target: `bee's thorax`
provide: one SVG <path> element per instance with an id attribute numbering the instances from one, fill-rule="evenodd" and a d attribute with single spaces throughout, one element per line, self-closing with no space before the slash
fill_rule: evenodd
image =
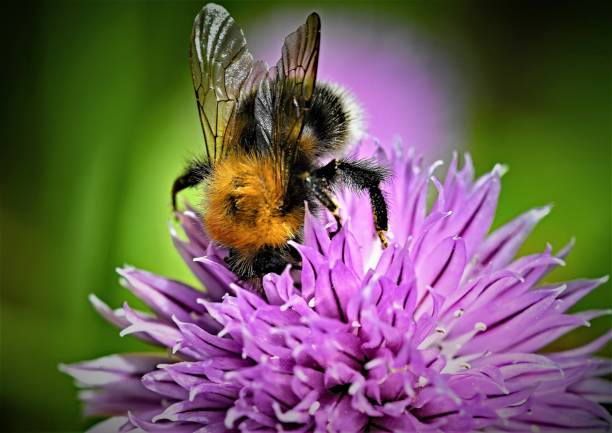
<path id="1" fill-rule="evenodd" d="M 239 251 L 246 255 L 252 254 L 264 247 L 282 247 L 300 231 L 304 216 L 304 206 L 294 206 L 288 209 L 285 202 L 287 181 L 280 178 L 281 174 L 273 160 L 242 155 L 236 155 L 225 159 L 216 164 L 212 175 L 206 184 L 203 211 L 204 226 L 212 238 L 221 244 Z"/>

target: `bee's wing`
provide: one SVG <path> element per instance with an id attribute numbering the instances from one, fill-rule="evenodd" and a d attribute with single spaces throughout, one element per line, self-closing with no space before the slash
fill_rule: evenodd
<path id="1" fill-rule="evenodd" d="M 276 66 L 270 69 L 258 88 L 255 106 L 255 114 L 260 138 L 272 152 L 273 156 L 279 157 L 286 163 L 292 161 L 296 153 L 300 136 L 302 131 L 305 111 L 309 109 L 315 86 L 320 44 L 320 18 L 316 13 L 312 13 L 304 24 L 286 38 L 282 50 L 282 55 Z"/>
<path id="2" fill-rule="evenodd" d="M 231 139 L 234 133 L 234 113 L 243 88 L 255 89 L 265 72 L 265 64 L 258 62 L 254 64 L 252 56 L 247 47 L 243 32 L 224 8 L 215 4 L 207 4 L 195 18 L 191 36 L 190 57 L 192 76 L 198 110 L 205 140 L 205 154 L 206 162 L 211 164 L 228 152 L 228 143 L 237 142 Z"/>

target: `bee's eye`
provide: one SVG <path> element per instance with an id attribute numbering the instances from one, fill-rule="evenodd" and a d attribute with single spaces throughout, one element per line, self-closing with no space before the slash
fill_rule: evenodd
<path id="1" fill-rule="evenodd" d="M 228 214 L 233 215 L 240 211 L 239 202 L 239 197 L 235 195 L 230 194 L 227 198 L 227 208 Z"/>

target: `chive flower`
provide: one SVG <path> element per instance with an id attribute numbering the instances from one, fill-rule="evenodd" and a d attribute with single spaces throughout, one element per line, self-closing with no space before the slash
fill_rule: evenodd
<path id="1" fill-rule="evenodd" d="M 333 220 L 326 212 L 305 217 L 303 241 L 292 244 L 301 256 L 301 269 L 288 268 L 281 274 L 266 274 L 257 290 L 238 280 L 224 265 L 225 250 L 211 241 L 203 229 L 197 211 L 190 208 L 177 214 L 184 235 L 170 229 L 176 247 L 205 290 L 131 267 L 119 268 L 122 283 L 151 309 L 141 312 L 126 305 L 113 310 L 92 294 L 91 302 L 99 314 L 128 334 L 164 349 L 145 354 L 117 354 L 60 368 L 76 379 L 87 415 L 109 417 L 92 428 L 91 432 L 168 432 L 183 433 L 226 432 L 598 432 L 611 431 L 612 419 L 602 404 L 612 402 L 611 384 L 601 376 L 610 375 L 612 362 L 594 355 L 612 337 L 612 331 L 581 347 L 556 353 L 541 352 L 551 341 L 609 311 L 568 313 L 568 309 L 607 278 L 577 280 L 553 284 L 540 283 L 552 269 L 563 265 L 572 244 L 555 253 L 549 246 L 543 252 L 516 258 L 517 251 L 536 224 L 550 211 L 548 207 L 531 209 L 489 234 L 500 190 L 501 165 L 476 180 L 469 155 L 460 170 L 454 154 L 443 183 L 433 175 L 440 163 L 425 168 L 413 153 L 366 138 L 353 150 L 358 157 L 375 157 L 392 170 L 393 177 L 384 187 L 390 203 L 389 248 L 382 249 L 374 228 L 368 198 L 348 191 L 339 192 L 343 228 L 332 238 Z M 427 207 L 429 185 L 437 189 L 436 200 Z"/>

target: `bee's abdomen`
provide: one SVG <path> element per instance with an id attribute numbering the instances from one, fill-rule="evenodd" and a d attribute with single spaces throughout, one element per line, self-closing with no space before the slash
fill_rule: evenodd
<path id="1" fill-rule="evenodd" d="M 327 154 L 334 154 L 340 152 L 350 143 L 359 138 L 361 131 L 361 112 L 353 97 L 345 90 L 339 86 L 326 83 L 319 83 L 316 87 L 311 106 L 306 116 L 304 128 L 300 145 L 303 152 L 314 158 L 318 158 Z"/>

